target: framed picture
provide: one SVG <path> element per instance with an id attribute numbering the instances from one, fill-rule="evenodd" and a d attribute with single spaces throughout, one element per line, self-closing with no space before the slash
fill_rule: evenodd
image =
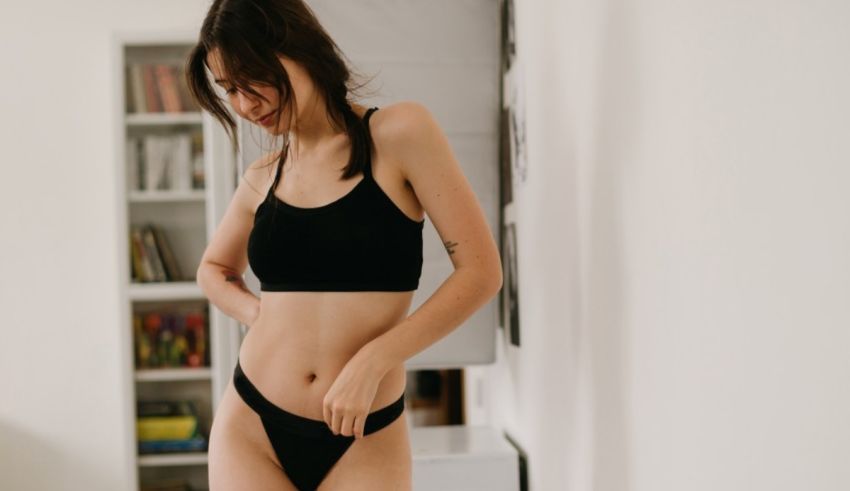
<path id="1" fill-rule="evenodd" d="M 515 346 L 520 346 L 519 313 L 519 300 L 516 247 L 516 229 L 514 223 L 507 223 L 503 228 L 503 240 L 505 247 L 503 250 L 503 262 L 505 273 L 503 277 L 503 297 L 502 306 L 504 310 L 501 317 L 506 321 L 505 325 L 509 343 Z"/>
<path id="2" fill-rule="evenodd" d="M 521 61 L 517 56 L 517 50 L 514 26 L 514 7 L 513 0 L 502 0 L 502 40 L 500 134 L 499 158 L 500 198 L 499 234 L 503 268 L 503 286 L 499 299 L 499 327 L 504 327 L 510 344 L 516 346 L 520 346 L 519 315 L 519 300 L 517 266 L 517 246 L 516 233 L 517 225 L 513 211 L 514 205 L 515 188 L 523 183 L 526 177 L 526 142 L 524 108 L 524 93 L 523 70 Z"/>

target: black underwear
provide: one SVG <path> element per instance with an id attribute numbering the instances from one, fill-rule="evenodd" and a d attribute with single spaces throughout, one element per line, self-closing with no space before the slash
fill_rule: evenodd
<path id="1" fill-rule="evenodd" d="M 285 473 L 300 491 L 315 490 L 334 465 L 344 454 L 355 440 L 355 436 L 335 435 L 325 421 L 308 418 L 286 411 L 264 397 L 246 376 L 237 360 L 233 378 L 235 388 L 247 405 L 259 415 L 266 433 Z M 369 413 L 364 426 L 364 436 L 380 430 L 399 418 L 404 409 L 404 393 L 395 402 Z"/>

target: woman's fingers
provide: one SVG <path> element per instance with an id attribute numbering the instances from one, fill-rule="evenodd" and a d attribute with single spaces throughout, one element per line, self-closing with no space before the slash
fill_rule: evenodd
<path id="1" fill-rule="evenodd" d="M 359 439 L 363 437 L 366 415 L 362 414 L 363 415 L 358 415 L 355 419 L 353 432 L 355 437 Z"/>
<path id="2" fill-rule="evenodd" d="M 332 412 L 332 432 L 336 435 L 340 434 L 342 427 L 342 420 L 345 414 L 341 410 L 337 410 Z"/>
<path id="3" fill-rule="evenodd" d="M 335 435 L 353 436 L 361 439 L 364 435 L 366 417 L 368 416 L 367 411 L 354 412 L 350 410 L 348 411 L 341 409 L 336 410 L 332 409 L 332 404 L 327 403 L 323 405 L 323 419 Z"/>
<path id="4" fill-rule="evenodd" d="M 332 412 L 327 401 L 323 401 L 323 418 L 326 423 L 331 430 L 333 430 Z"/>
<path id="5" fill-rule="evenodd" d="M 341 426 L 340 433 L 344 436 L 353 436 L 353 431 L 354 415 L 349 413 L 342 415 L 341 422 Z"/>

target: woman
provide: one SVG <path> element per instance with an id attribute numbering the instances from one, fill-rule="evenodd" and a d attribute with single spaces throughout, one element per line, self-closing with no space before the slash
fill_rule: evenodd
<path id="1" fill-rule="evenodd" d="M 228 315 L 249 326 L 234 373 L 215 414 L 209 441 L 210 490 L 411 490 L 411 448 L 404 409 L 405 361 L 452 331 L 497 293 L 502 284 L 499 254 L 480 207 L 443 134 L 429 111 L 416 101 L 371 108 L 349 101 L 351 74 L 338 49 L 307 6 L 299 0 L 215 0 L 211 6 L 187 65 L 187 79 L 195 99 L 224 125 L 235 142 L 235 125 L 205 71 L 225 90 L 233 113 L 264 128 L 271 137 L 283 137 L 283 145 L 252 163 L 245 171 L 227 210 L 201 260 L 196 278 L 209 300 Z M 418 310 L 407 316 L 422 267 L 422 231 L 426 212 L 444 242 L 456 270 Z M 259 299 L 246 288 L 241 277 L 249 263 L 262 284 Z"/>

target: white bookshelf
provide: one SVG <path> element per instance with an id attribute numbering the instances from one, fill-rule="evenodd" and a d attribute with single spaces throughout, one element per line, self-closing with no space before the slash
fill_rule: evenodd
<path id="1" fill-rule="evenodd" d="M 203 293 L 199 286 L 194 282 L 183 281 L 181 282 L 153 283 L 141 284 L 132 284 L 128 285 L 128 296 L 131 300 L 140 301 L 144 301 L 186 299 L 200 299 L 204 298 Z"/>
<path id="2" fill-rule="evenodd" d="M 204 191 L 199 190 L 153 190 L 149 191 L 129 191 L 128 199 L 131 203 L 140 202 L 165 202 L 188 201 L 195 201 L 202 202 L 206 199 Z"/>
<path id="3" fill-rule="evenodd" d="M 230 377 L 239 344 L 238 324 L 211 305 L 195 281 L 195 274 L 204 250 L 229 201 L 235 182 L 235 163 L 230 144 L 222 128 L 210 115 L 196 109 L 179 112 L 131 112 L 136 103 L 128 86 L 129 63 L 185 63 L 186 57 L 197 38 L 197 32 L 187 32 L 117 32 L 113 34 L 113 57 L 117 191 L 116 196 L 119 216 L 117 245 L 122 267 L 118 270 L 123 323 L 119 327 L 122 344 L 120 350 L 123 369 L 124 424 L 128 472 L 132 478 L 125 489 L 137 491 L 160 480 L 182 478 L 195 490 L 207 489 L 207 452 L 140 454 L 136 432 L 137 402 L 156 400 L 192 400 L 198 409 L 201 432 L 208 437 L 213 415 L 220 396 Z M 205 355 L 198 366 L 187 366 L 185 356 L 178 357 L 179 350 L 161 351 L 158 359 L 147 358 L 157 363 L 142 363 L 139 354 L 139 326 L 146 330 L 152 325 L 134 322 L 134 315 L 152 314 L 148 319 L 157 319 L 157 314 L 174 314 L 178 327 L 189 311 L 200 315 L 206 326 Z M 182 176 L 152 186 L 130 162 L 132 138 L 167 137 L 180 134 L 192 136 L 190 167 L 191 177 Z M 140 276 L 131 253 L 131 227 L 151 223 L 163 233 L 183 276 L 168 281 L 150 281 Z M 181 69 L 177 82 L 186 85 Z M 175 159 L 167 161 L 167 166 L 174 166 Z"/>
<path id="4" fill-rule="evenodd" d="M 198 112 L 188 112 L 186 113 L 171 113 L 159 114 L 155 113 L 143 114 L 125 114 L 125 125 L 132 127 L 159 126 L 179 124 L 202 124 L 202 113 Z"/>
<path id="5" fill-rule="evenodd" d="M 138 461 L 139 467 L 152 467 L 175 466 L 198 465 L 206 465 L 208 460 L 206 454 L 192 453 L 177 453 L 169 455 L 148 455 L 139 457 Z"/>
<path id="6" fill-rule="evenodd" d="M 135 378 L 137 382 L 158 382 L 188 380 L 210 380 L 212 372 L 209 368 L 159 368 L 155 369 L 135 369 Z"/>

